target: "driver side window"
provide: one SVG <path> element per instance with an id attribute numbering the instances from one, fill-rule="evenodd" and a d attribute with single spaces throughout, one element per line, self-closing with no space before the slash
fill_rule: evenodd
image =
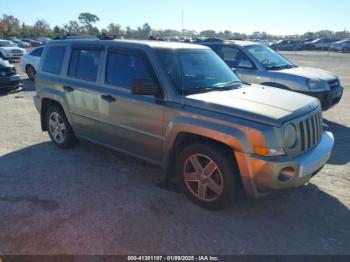
<path id="1" fill-rule="evenodd" d="M 229 67 L 234 68 L 250 69 L 254 69 L 254 66 L 250 60 L 247 55 L 237 48 L 233 47 L 224 46 L 219 49 L 219 55 L 225 62 Z"/>

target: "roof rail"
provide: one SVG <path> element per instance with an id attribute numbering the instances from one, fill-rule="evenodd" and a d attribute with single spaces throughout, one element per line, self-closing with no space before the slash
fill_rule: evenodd
<path id="1" fill-rule="evenodd" d="M 93 39 L 106 40 L 123 39 L 123 36 L 119 35 L 106 34 L 92 35 L 77 35 L 74 34 L 70 35 L 66 35 L 54 38 L 57 40 L 64 39 L 62 40 L 69 39 Z"/>

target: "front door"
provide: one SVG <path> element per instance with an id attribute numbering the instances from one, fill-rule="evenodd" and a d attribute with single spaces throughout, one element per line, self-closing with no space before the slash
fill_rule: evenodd
<path id="1" fill-rule="evenodd" d="M 152 96 L 135 95 L 131 93 L 131 87 L 134 79 L 152 79 L 158 83 L 151 65 L 148 60 L 146 55 L 138 51 L 113 49 L 108 51 L 105 65 L 104 84 L 106 93 L 101 98 L 102 109 L 100 112 L 100 122 L 104 143 L 108 143 L 121 150 L 152 161 L 160 163 L 162 158 L 163 134 L 163 117 L 164 109 L 161 101 Z"/>

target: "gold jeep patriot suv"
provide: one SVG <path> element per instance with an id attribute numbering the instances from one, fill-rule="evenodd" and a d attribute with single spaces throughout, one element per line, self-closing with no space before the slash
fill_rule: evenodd
<path id="1" fill-rule="evenodd" d="M 150 41 L 82 39 L 76 40 L 69 39 L 48 42 L 45 46 L 36 79 L 36 94 L 33 99 L 41 117 L 42 130 L 48 132 L 54 144 L 62 148 L 72 147 L 79 137 L 120 151 L 158 165 L 164 169 L 164 180 L 177 176 L 185 193 L 192 201 L 206 208 L 219 208 L 235 199 L 236 192 L 241 185 L 249 196 L 260 197 L 271 191 L 303 185 L 325 165 L 330 156 L 334 141 L 332 134 L 323 130 L 322 113 L 319 101 L 312 97 L 281 89 L 242 82 L 235 74 L 216 54 L 207 47 L 189 44 Z"/>

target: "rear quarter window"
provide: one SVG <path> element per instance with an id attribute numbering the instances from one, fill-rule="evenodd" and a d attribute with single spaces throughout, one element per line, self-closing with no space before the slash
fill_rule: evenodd
<path id="1" fill-rule="evenodd" d="M 47 51 L 46 54 L 43 66 L 43 71 L 46 72 L 56 74 L 60 74 L 61 72 L 64 56 L 66 51 L 66 47 L 62 46 L 50 46 Z"/>

